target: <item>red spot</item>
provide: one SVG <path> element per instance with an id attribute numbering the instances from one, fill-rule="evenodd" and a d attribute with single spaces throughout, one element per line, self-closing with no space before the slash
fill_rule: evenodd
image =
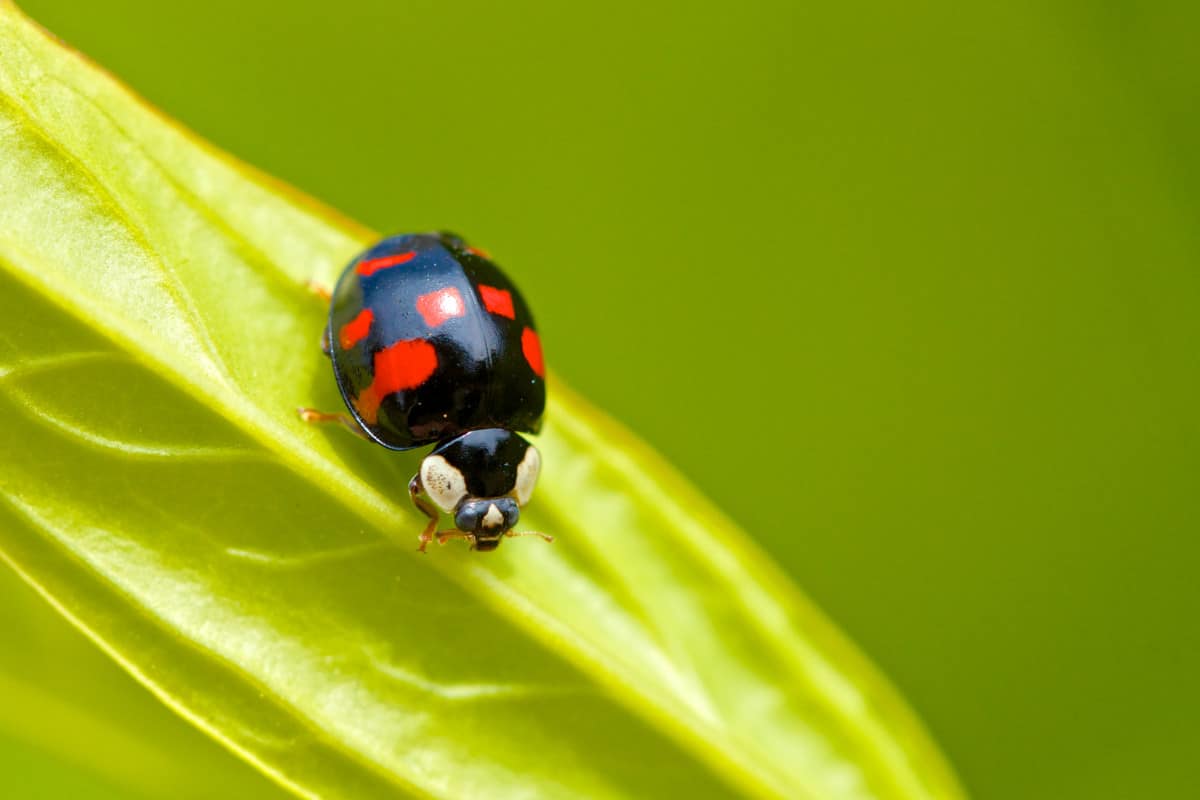
<path id="1" fill-rule="evenodd" d="M 394 392 L 416 388 L 423 384 L 436 370 L 438 363 L 437 354 L 433 345 L 422 339 L 400 340 L 374 355 L 374 378 L 372 384 L 362 391 L 356 401 L 356 407 L 361 417 L 369 424 L 376 424 L 379 407 L 383 399 Z"/>
<path id="2" fill-rule="evenodd" d="M 465 307 L 462 297 L 457 289 L 452 286 L 419 296 L 416 301 L 416 307 L 418 311 L 430 327 L 437 327 L 452 318 L 465 316 Z"/>
<path id="3" fill-rule="evenodd" d="M 400 341 L 376 353 L 374 359 L 374 377 L 373 386 L 381 398 L 397 391 L 416 388 L 425 382 L 436 370 L 438 362 L 436 350 L 432 344 L 422 339 L 413 339 Z"/>
<path id="4" fill-rule="evenodd" d="M 478 287 L 481 298 L 487 311 L 506 317 L 510 320 L 516 318 L 511 294 L 508 290 L 503 290 L 480 284 Z"/>
<path id="5" fill-rule="evenodd" d="M 483 249 L 472 246 L 468 246 L 466 249 L 468 253 L 472 254 L 479 257 L 490 260 L 491 258 L 490 254 Z"/>
<path id="6" fill-rule="evenodd" d="M 358 264 L 356 268 L 357 273 L 361 276 L 368 277 L 383 269 L 409 262 L 416 256 L 416 252 L 408 252 L 399 254 L 372 259 L 364 261 Z"/>
<path id="7" fill-rule="evenodd" d="M 363 421 L 370 425 L 377 425 L 378 417 L 378 410 L 382 399 L 375 393 L 374 384 L 365 388 L 359 395 L 355 402 L 355 407 Z"/>
<path id="8" fill-rule="evenodd" d="M 367 307 L 361 311 L 352 321 L 342 326 L 339 332 L 339 342 L 343 350 L 349 350 L 368 335 L 373 319 L 373 312 Z"/>
<path id="9" fill-rule="evenodd" d="M 527 327 L 522 331 L 521 343 L 524 356 L 536 375 L 544 378 L 544 364 L 542 351 L 538 334 L 531 328 Z"/>

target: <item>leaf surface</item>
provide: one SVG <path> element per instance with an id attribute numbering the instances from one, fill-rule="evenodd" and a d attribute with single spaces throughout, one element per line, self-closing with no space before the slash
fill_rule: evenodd
<path id="1" fill-rule="evenodd" d="M 68 623 L 12 571 L 0 567 L 0 626 L 6 643 L 19 643 L 18 647 L 5 646 L 0 657 L 0 797 L 104 797 L 141 798 L 170 797 L 182 800 L 208 800 L 212 798 L 251 798 L 269 800 L 290 795 L 175 715 Z"/>
<path id="2" fill-rule="evenodd" d="M 879 676 L 739 532 L 655 455 L 554 380 L 541 446 L 545 467 L 527 522 L 558 537 L 554 545 L 520 539 L 485 557 L 449 545 L 423 558 L 413 547 L 421 524 L 404 491 L 418 456 L 384 452 L 337 431 L 308 429 L 295 418 L 296 406 L 339 407 L 328 364 L 315 347 L 325 311 L 303 288 L 312 276 L 327 282 L 373 235 L 239 165 L 159 117 L 123 88 L 0 2 L 0 346 L 1 558 L 166 704 L 293 792 L 312 797 L 719 797 L 920 798 L 961 796 L 953 777 L 913 717 Z"/>

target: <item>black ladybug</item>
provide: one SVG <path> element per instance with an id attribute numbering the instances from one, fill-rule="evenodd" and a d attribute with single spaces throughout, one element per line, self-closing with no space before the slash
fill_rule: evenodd
<path id="1" fill-rule="evenodd" d="M 545 372 L 540 343 L 530 311 L 516 288 L 486 254 L 451 233 L 404 234 L 383 240 L 351 260 L 332 293 L 313 287 L 330 301 L 330 316 L 321 346 L 332 361 L 336 381 L 350 414 L 328 414 L 300 408 L 301 418 L 309 422 L 340 421 L 360 436 L 397 451 L 437 443 L 408 486 L 413 503 L 431 519 L 419 538 L 421 552 L 432 539 L 466 538 L 477 551 L 495 550 L 503 536 L 546 534 L 520 534 L 512 531 L 533 490 L 540 468 L 540 454 L 519 432 L 538 432 L 545 406 Z M 457 531 L 437 531 L 438 509 L 453 515 Z"/>

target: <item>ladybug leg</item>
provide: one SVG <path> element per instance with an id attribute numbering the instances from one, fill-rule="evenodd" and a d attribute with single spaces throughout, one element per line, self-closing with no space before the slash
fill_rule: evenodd
<path id="1" fill-rule="evenodd" d="M 437 509 L 426 499 L 422 495 L 423 488 L 418 475 L 413 477 L 409 485 L 410 497 L 415 507 L 429 518 L 427 525 L 419 536 L 419 551 L 424 553 L 429 542 L 434 540 L 439 518 Z"/>
<path id="2" fill-rule="evenodd" d="M 315 279 L 311 279 L 305 284 L 308 291 L 327 302 L 331 300 L 332 296 L 332 290 L 325 284 L 321 283 Z"/>
<path id="3" fill-rule="evenodd" d="M 474 534 L 455 530 L 440 531 L 436 534 L 439 544 L 444 545 L 449 539 L 456 538 L 460 538 L 466 540 L 473 548 L 475 544 L 475 538 Z"/>
<path id="4" fill-rule="evenodd" d="M 302 407 L 297 409 L 297 413 L 302 421 L 311 424 L 315 424 L 335 422 L 342 425 L 351 432 L 369 442 L 371 440 L 355 420 L 347 414 L 321 412 L 311 408 Z"/>
<path id="5" fill-rule="evenodd" d="M 527 536 L 537 536 L 549 543 L 554 542 L 554 537 L 551 535 L 539 532 L 530 531 L 518 532 L 510 530 L 504 534 L 508 538 Z"/>
<path id="6" fill-rule="evenodd" d="M 330 331 L 327 326 L 323 331 L 320 342 L 320 347 L 323 353 L 327 358 L 331 358 L 332 354 L 332 349 Z"/>

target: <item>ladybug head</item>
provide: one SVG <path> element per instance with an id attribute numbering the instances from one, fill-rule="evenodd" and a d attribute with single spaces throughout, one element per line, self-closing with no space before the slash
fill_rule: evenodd
<path id="1" fill-rule="evenodd" d="M 520 516 L 520 509 L 530 498 L 540 470 L 540 456 L 537 450 L 520 436 L 506 429 L 492 428 L 467 432 L 440 444 L 422 462 L 418 476 L 422 489 L 441 510 L 454 516 L 456 528 L 470 535 L 476 551 L 495 550 L 503 536 L 510 535 Z"/>

